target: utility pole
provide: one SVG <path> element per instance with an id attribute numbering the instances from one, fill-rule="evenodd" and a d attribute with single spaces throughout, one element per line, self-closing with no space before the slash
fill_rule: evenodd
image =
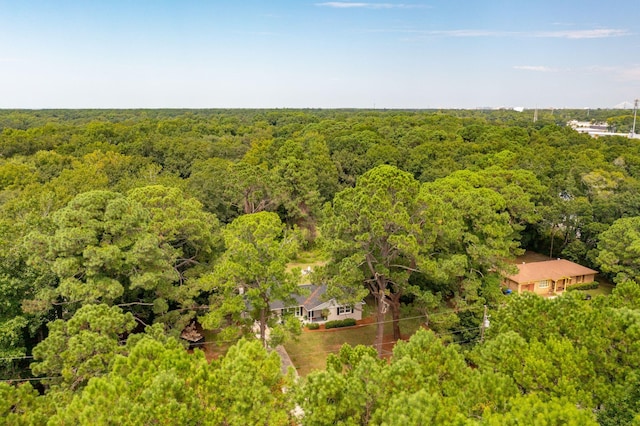
<path id="1" fill-rule="evenodd" d="M 489 321 L 487 313 L 487 305 L 484 305 L 484 310 L 483 317 L 481 325 L 481 334 L 480 341 L 483 342 L 484 340 L 485 329 L 490 327 L 489 326 Z"/>

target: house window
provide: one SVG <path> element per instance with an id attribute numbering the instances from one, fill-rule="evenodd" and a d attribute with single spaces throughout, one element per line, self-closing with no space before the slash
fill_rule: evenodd
<path id="1" fill-rule="evenodd" d="M 339 306 L 337 309 L 337 314 L 340 315 L 353 313 L 353 307 L 349 305 L 350 306 Z"/>
<path id="2" fill-rule="evenodd" d="M 550 280 L 543 280 L 538 282 L 538 288 L 541 289 L 548 288 L 550 284 Z"/>
<path id="3" fill-rule="evenodd" d="M 582 283 L 584 280 L 584 275 L 580 275 L 582 276 L 577 276 L 576 279 L 576 283 Z"/>
<path id="4" fill-rule="evenodd" d="M 303 307 L 301 306 L 297 306 L 299 307 L 287 308 L 283 309 L 282 312 L 284 314 L 292 314 L 297 317 L 302 317 L 303 315 L 303 310 L 302 312 Z"/>

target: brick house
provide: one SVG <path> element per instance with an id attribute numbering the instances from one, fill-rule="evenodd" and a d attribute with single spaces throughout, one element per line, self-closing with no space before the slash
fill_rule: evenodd
<path id="1" fill-rule="evenodd" d="M 598 271 L 596 271 L 565 259 L 552 260 L 517 264 L 518 273 L 504 277 L 503 285 L 514 292 L 521 293 L 525 291 L 533 292 L 542 296 L 549 296 L 562 294 L 569 286 L 579 284 L 593 282 Z"/>

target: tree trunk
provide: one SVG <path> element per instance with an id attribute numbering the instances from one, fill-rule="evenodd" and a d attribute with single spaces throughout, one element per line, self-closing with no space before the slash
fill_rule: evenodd
<path id="1" fill-rule="evenodd" d="M 386 302 L 386 291 L 387 281 L 385 277 L 377 272 L 373 266 L 371 257 L 367 254 L 367 260 L 370 271 L 373 275 L 375 284 L 371 283 L 370 286 L 371 294 L 375 297 L 377 305 L 376 320 L 377 327 L 376 328 L 376 334 L 374 346 L 376 347 L 378 357 L 381 358 L 383 353 L 384 329 L 384 324 L 385 314 L 388 306 Z"/>
<path id="2" fill-rule="evenodd" d="M 376 332 L 375 345 L 379 359 L 382 357 L 384 333 L 384 329 L 385 305 L 385 300 L 384 291 L 380 290 L 376 296 L 377 304 L 377 313 L 376 317 L 377 327 Z"/>
<path id="3" fill-rule="evenodd" d="M 250 203 L 248 194 L 245 194 L 243 198 L 243 210 L 245 214 L 249 214 L 253 213 L 253 207 Z"/>
<path id="4" fill-rule="evenodd" d="M 376 273 L 375 278 L 378 289 L 376 296 L 377 304 L 377 311 L 376 320 L 377 324 L 376 333 L 375 345 L 379 359 L 383 354 L 384 330 L 385 315 L 387 311 L 388 305 L 386 302 L 386 290 L 387 282 L 384 276 Z"/>
<path id="5" fill-rule="evenodd" d="M 260 338 L 265 348 L 267 347 L 266 338 L 266 310 L 267 309 L 263 308 L 260 311 Z"/>
<path id="6" fill-rule="evenodd" d="M 54 304 L 54 308 L 57 320 L 58 319 L 63 319 L 64 317 L 64 312 L 62 306 L 58 304 Z"/>
<path id="7" fill-rule="evenodd" d="M 393 339 L 396 341 L 401 338 L 400 333 L 399 323 L 400 317 L 400 301 L 401 293 L 396 293 L 389 295 L 390 305 L 392 314 L 393 324 L 392 322 L 393 330 Z"/>

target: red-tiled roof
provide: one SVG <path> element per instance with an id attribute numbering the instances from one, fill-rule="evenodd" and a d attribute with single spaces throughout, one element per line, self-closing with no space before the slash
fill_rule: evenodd
<path id="1" fill-rule="evenodd" d="M 559 279 L 564 278 L 585 275 L 595 274 L 599 272 L 570 261 L 563 259 L 526 263 L 516 265 L 520 271 L 517 274 L 506 277 L 518 283 L 525 283 L 549 279 L 555 281 Z"/>

